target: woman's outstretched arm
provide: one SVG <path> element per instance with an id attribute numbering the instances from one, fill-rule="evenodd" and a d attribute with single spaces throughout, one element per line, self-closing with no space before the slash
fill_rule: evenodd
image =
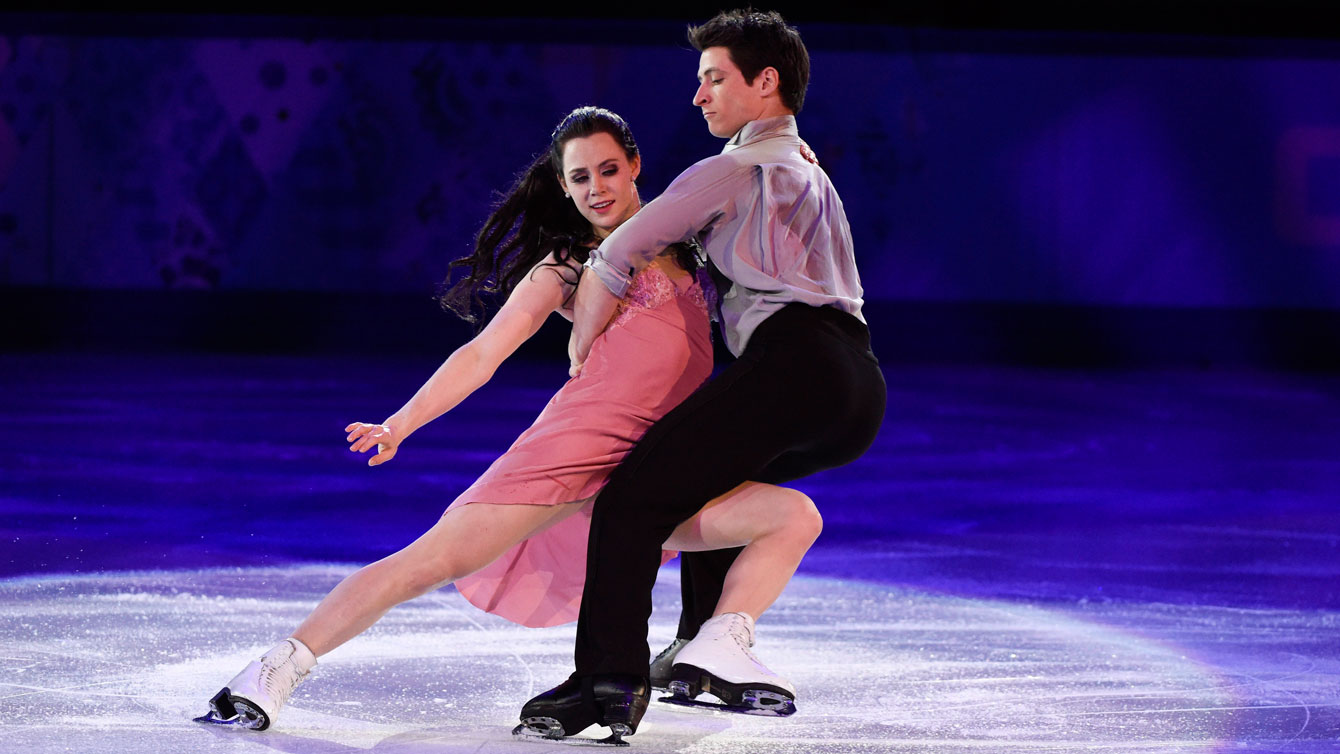
<path id="1" fill-rule="evenodd" d="M 501 363 L 540 328 L 549 314 L 561 306 L 572 286 L 560 275 L 568 268 L 544 266 L 554 261 L 552 256 L 531 271 L 513 290 L 504 304 L 487 325 L 476 337 L 453 352 L 406 404 L 381 424 L 353 423 L 346 427 L 351 451 L 364 452 L 376 446 L 379 452 L 368 461 L 371 467 L 392 459 L 400 443 L 416 430 L 454 407 L 489 380 Z"/>

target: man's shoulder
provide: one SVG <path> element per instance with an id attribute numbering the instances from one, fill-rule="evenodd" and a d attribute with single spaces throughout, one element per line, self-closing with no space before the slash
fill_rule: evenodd
<path id="1" fill-rule="evenodd" d="M 716 181 L 724 179 L 740 171 L 751 170 L 762 162 L 746 154 L 738 154 L 742 150 L 737 149 L 704 157 L 681 172 L 674 182 L 679 183 L 693 181 Z"/>

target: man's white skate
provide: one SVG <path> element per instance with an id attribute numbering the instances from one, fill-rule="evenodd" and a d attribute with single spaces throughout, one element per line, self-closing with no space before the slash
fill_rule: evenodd
<path id="1" fill-rule="evenodd" d="M 682 706 L 707 708 L 736 713 L 770 716 L 788 716 L 796 712 L 794 685 L 765 667 L 750 650 L 754 643 L 754 621 L 748 614 L 727 612 L 704 623 L 696 638 L 679 650 L 674 663 L 668 696 L 660 697 L 659 701 Z M 698 695 L 705 692 L 719 698 L 719 703 L 697 700 Z"/>
<path id="2" fill-rule="evenodd" d="M 194 720 L 201 723 L 231 725 L 261 731 L 268 728 L 293 691 L 305 678 L 316 663 L 316 656 L 301 642 L 290 637 L 251 663 L 210 700 L 210 711 Z"/>

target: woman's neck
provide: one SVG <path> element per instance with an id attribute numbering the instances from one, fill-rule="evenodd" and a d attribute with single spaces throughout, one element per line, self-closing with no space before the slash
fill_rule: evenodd
<path id="1" fill-rule="evenodd" d="M 593 234 L 597 242 L 601 242 L 611 234 L 618 226 L 608 229 L 593 225 L 592 228 Z M 640 210 L 642 205 L 639 198 L 633 212 L 629 214 L 629 219 Z M 628 218 L 624 218 L 619 225 L 622 225 Z"/>

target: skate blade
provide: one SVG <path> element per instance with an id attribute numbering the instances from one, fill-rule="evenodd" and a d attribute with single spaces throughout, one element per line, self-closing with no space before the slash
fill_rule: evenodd
<path id="1" fill-rule="evenodd" d="M 205 715 L 193 718 L 193 722 L 218 725 L 235 725 L 239 724 L 239 718 L 235 717 L 231 718 L 225 718 L 218 716 L 214 710 L 210 710 Z"/>
<path id="2" fill-rule="evenodd" d="M 615 731 L 605 739 L 588 738 L 577 736 L 565 736 L 562 726 L 554 718 L 528 718 L 513 729 L 512 734 L 517 738 L 559 744 L 578 746 L 611 747 L 627 747 L 631 745 L 621 737 L 628 734 L 625 726 L 616 726 L 622 730 L 611 728 Z"/>
<path id="3" fill-rule="evenodd" d="M 229 688 L 225 687 L 210 700 L 210 710 L 205 715 L 192 719 L 196 723 L 233 726 L 254 730 L 263 730 L 268 727 L 268 718 L 245 700 L 231 695 Z"/>
<path id="4" fill-rule="evenodd" d="M 796 713 L 797 708 L 793 699 L 785 695 L 766 690 L 750 689 L 742 692 L 743 706 L 750 708 L 752 711 L 745 714 L 781 717 L 788 717 Z"/>
<path id="5" fill-rule="evenodd" d="M 744 696 L 745 704 L 730 704 L 725 702 L 701 700 L 679 695 L 670 695 L 659 697 L 657 701 L 683 708 L 712 713 L 723 713 L 775 717 L 788 717 L 798 711 L 793 701 L 769 692 L 745 691 Z M 763 694 L 772 697 L 764 701 L 760 698 Z"/>
<path id="6" fill-rule="evenodd" d="M 199 717 L 193 718 L 193 722 L 215 725 L 236 727 L 241 728 L 255 730 L 259 728 L 259 721 L 250 719 L 240 715 L 228 718 L 221 717 L 215 710 L 211 710 L 204 715 Z"/>

